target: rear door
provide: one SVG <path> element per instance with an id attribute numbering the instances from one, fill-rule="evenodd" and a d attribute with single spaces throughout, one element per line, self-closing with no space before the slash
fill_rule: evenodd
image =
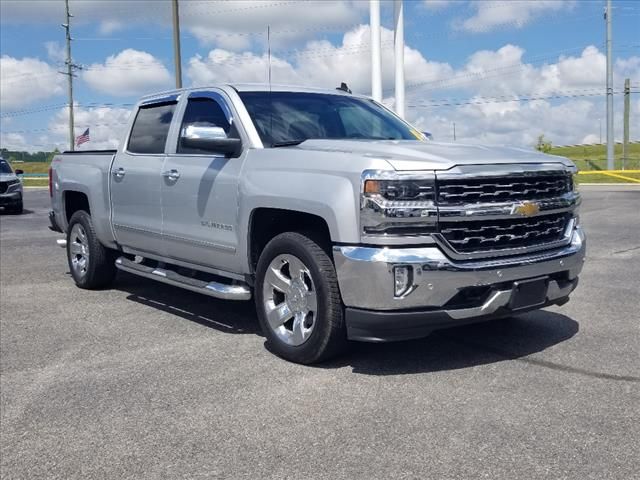
<path id="1" fill-rule="evenodd" d="M 122 152 L 117 154 L 112 166 L 110 179 L 112 212 L 112 222 L 116 239 L 122 246 L 144 252 L 162 254 L 162 205 L 161 200 L 162 178 L 161 174 L 165 156 L 165 149 L 169 132 L 177 105 L 177 96 L 171 96 L 142 103 L 137 112 Z"/>
<path id="2" fill-rule="evenodd" d="M 175 153 L 168 153 L 164 166 L 162 188 L 164 248 L 168 257 L 198 265 L 232 271 L 237 269 L 236 252 L 238 241 L 237 222 L 238 200 L 238 181 L 244 155 L 239 158 L 228 158 L 223 154 L 210 153 L 194 150 L 181 145 L 180 132 L 189 125 L 221 127 L 229 137 L 239 138 L 239 133 L 234 123 L 229 102 L 221 92 L 211 90 L 191 92 L 183 101 L 184 115 L 173 146 Z"/>

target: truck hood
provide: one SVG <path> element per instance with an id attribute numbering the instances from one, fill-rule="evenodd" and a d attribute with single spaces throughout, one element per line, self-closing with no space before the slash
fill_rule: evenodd
<path id="1" fill-rule="evenodd" d="M 457 165 L 490 164 L 547 163 L 559 163 L 569 166 L 573 165 L 569 159 L 543 154 L 532 149 L 483 145 L 474 145 L 457 143 L 423 142 L 407 140 L 307 140 L 294 148 L 310 151 L 323 152 L 338 152 L 386 160 L 396 170 L 447 170 Z"/>

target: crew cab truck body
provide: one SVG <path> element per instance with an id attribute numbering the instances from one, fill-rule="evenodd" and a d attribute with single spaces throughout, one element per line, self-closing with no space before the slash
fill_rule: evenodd
<path id="1" fill-rule="evenodd" d="M 436 329 L 504 316 L 565 302 L 576 286 L 585 255 L 585 238 L 576 214 L 581 199 L 573 184 L 574 166 L 569 160 L 524 149 L 426 142 L 417 130 L 371 99 L 344 92 L 258 85 L 219 85 L 214 87 L 178 90 L 142 98 L 132 114 L 126 135 L 117 151 L 63 153 L 54 158 L 51 171 L 52 228 L 65 232 L 70 269 L 77 286 L 97 289 L 111 282 L 117 269 L 223 299 L 244 300 L 255 298 L 259 322 L 274 352 L 301 364 L 321 361 L 342 350 L 347 340 L 384 341 L 421 337 Z"/>

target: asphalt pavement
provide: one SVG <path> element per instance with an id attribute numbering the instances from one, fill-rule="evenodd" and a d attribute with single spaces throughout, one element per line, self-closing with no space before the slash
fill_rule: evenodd
<path id="1" fill-rule="evenodd" d="M 581 220 L 588 234 L 588 258 L 579 286 L 568 304 L 514 318 L 437 332 L 422 340 L 389 344 L 353 344 L 350 353 L 333 362 L 315 367 L 293 365 L 266 351 L 252 304 L 220 301 L 121 273 L 111 289 L 88 292 L 75 288 L 69 274 L 64 251 L 54 244 L 59 235 L 47 230 L 48 191 L 26 190 L 24 215 L 0 215 L 0 475 L 3 479 L 72 478 L 190 479 L 207 478 L 288 479 L 504 478 L 623 479 L 638 478 L 640 451 L 640 189 L 628 187 L 584 187 Z"/>

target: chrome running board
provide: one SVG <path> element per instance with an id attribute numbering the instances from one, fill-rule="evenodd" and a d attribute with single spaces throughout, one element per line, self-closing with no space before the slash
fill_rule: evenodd
<path id="1" fill-rule="evenodd" d="M 249 288 L 246 284 L 237 284 L 233 285 L 217 282 L 209 282 L 184 276 L 172 270 L 164 268 L 157 268 L 151 267 L 137 263 L 124 257 L 119 257 L 115 263 L 117 268 L 123 271 L 161 282 L 220 299 L 231 300 L 251 300 L 251 292 Z"/>

